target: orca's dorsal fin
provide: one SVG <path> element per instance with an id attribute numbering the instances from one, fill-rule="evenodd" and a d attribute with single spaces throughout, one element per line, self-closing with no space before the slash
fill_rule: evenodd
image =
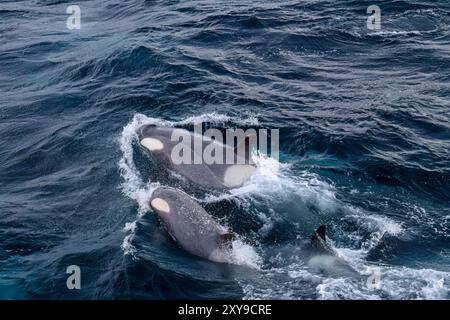
<path id="1" fill-rule="evenodd" d="M 326 241 L 326 229 L 325 225 L 320 225 L 310 239 L 311 243 L 312 246 L 317 249 L 327 249 L 328 251 L 328 247 Z"/>
<path id="2" fill-rule="evenodd" d="M 222 246 L 230 248 L 232 247 L 232 242 L 235 240 L 236 236 L 232 233 L 224 233 L 219 236 L 219 241 Z"/>
<path id="3" fill-rule="evenodd" d="M 320 225 L 315 232 L 322 240 L 326 242 L 326 229 L 325 225 Z"/>

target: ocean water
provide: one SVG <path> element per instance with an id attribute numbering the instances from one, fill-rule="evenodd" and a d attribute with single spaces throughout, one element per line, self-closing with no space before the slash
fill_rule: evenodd
<path id="1" fill-rule="evenodd" d="M 42 0 L 0 1 L 0 299 L 448 299 L 450 294 L 450 5 L 448 1 L 376 1 L 381 9 L 381 30 L 366 29 L 367 7 L 375 1 L 213 1 L 146 1 L 142 0 L 76 1 Z M 136 128 L 145 123 L 172 126 L 189 126 L 201 120 L 212 127 L 280 128 L 280 160 L 258 158 L 258 171 L 245 186 L 226 192 L 195 193 L 198 200 L 211 214 L 240 235 L 233 248 L 233 264 L 218 264 L 189 255 L 168 237 L 147 205 L 151 193 L 159 184 L 189 189 L 184 180 L 175 176 L 167 180 L 142 151 L 136 141 Z M 361 274 L 369 277 L 375 268 L 380 274 L 377 288 L 351 278 L 326 276 L 312 272 L 301 258 L 300 244 L 321 222 L 327 225 L 329 238 L 340 257 Z M 66 9 L 69 4 L 78 4 L 81 10 L 81 29 L 68 30 Z M 68 290 L 66 268 L 76 264 L 81 270 L 81 290 Z"/>

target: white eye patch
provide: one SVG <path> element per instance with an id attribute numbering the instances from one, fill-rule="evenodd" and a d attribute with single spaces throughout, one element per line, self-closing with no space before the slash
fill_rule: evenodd
<path id="1" fill-rule="evenodd" d="M 142 146 L 143 146 L 149 150 L 152 151 L 158 150 L 162 150 L 164 148 L 164 144 L 159 140 L 154 138 L 145 138 L 140 142 Z"/>
<path id="2" fill-rule="evenodd" d="M 160 198 L 156 198 L 152 200 L 150 204 L 152 208 L 156 209 L 154 210 L 160 211 L 165 213 L 169 213 L 170 211 L 170 207 L 168 203 L 164 200 Z"/>

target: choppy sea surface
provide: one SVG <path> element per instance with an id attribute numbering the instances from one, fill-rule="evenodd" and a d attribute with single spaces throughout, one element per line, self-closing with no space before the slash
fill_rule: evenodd
<path id="1" fill-rule="evenodd" d="M 0 299 L 324 299 L 449 299 L 450 279 L 450 3 L 446 1 L 376 1 L 381 9 L 381 30 L 366 29 L 367 9 L 374 1 L 146 1 L 140 0 L 76 1 L 81 10 L 81 30 L 68 30 L 66 7 L 74 1 L 25 0 L 0 2 Z M 196 195 L 202 205 L 223 224 L 240 234 L 233 250 L 234 264 L 218 264 L 189 255 L 168 237 L 147 205 L 153 188 L 166 184 L 187 190 L 186 181 L 177 177 L 164 178 L 138 146 L 135 130 L 144 123 L 187 127 L 201 120 L 211 127 L 280 128 L 280 161 L 259 158 L 257 174 L 242 187 L 226 192 L 212 191 Z M 312 272 L 301 258 L 300 244 L 321 223 L 327 224 L 329 240 L 341 258 L 364 276 L 379 269 L 380 281 L 376 288 L 345 277 L 330 277 Z M 77 264 L 81 270 L 81 290 L 66 289 L 66 267 Z"/>

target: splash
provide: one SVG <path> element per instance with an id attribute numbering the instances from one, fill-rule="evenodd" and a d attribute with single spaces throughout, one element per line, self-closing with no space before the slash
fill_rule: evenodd
<path id="1" fill-rule="evenodd" d="M 304 202 L 313 206 L 324 212 L 334 212 L 339 205 L 339 202 L 336 197 L 334 187 L 321 179 L 315 174 L 305 171 L 298 173 L 293 173 L 292 164 L 282 163 L 273 158 L 258 154 L 253 154 L 253 160 L 257 168 L 248 181 L 241 187 L 230 190 L 229 193 L 217 195 L 213 194 L 208 194 L 205 199 L 201 200 L 208 203 L 212 203 L 224 200 L 238 201 L 242 204 L 248 201 L 252 202 L 264 202 L 272 204 L 276 204 L 283 203 L 294 196 L 298 197 Z"/>
<path id="2" fill-rule="evenodd" d="M 256 269 L 260 269 L 262 263 L 262 259 L 255 249 L 255 248 L 245 243 L 241 239 L 237 239 L 233 241 L 231 250 L 229 251 L 218 250 L 212 253 L 210 257 L 211 260 L 216 262 L 233 264 L 247 266 Z"/>
<path id="3" fill-rule="evenodd" d="M 404 267 L 380 267 L 380 281 L 379 288 L 375 290 L 371 289 L 363 283 L 342 278 L 332 279 L 334 278 L 325 279 L 317 288 L 318 295 L 320 299 L 369 299 L 373 300 L 382 299 L 426 299 L 430 300 L 439 299 L 448 299 L 448 293 L 450 289 L 450 273 L 428 269 L 416 269 Z"/>

